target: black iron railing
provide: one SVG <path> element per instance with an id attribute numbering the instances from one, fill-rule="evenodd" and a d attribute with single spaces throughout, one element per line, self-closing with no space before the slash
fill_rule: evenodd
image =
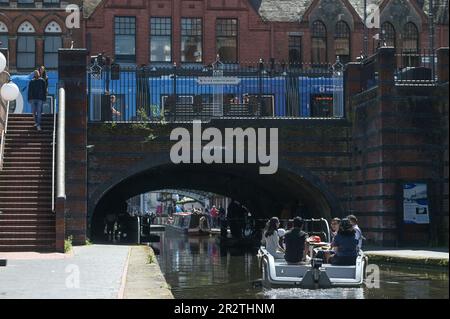
<path id="1" fill-rule="evenodd" d="M 215 118 L 343 118 L 343 83 L 342 70 L 337 70 L 336 65 L 290 65 L 272 62 L 266 63 L 261 61 L 257 63 L 243 63 L 236 65 L 218 63 L 207 66 L 195 65 L 180 67 L 175 66 L 143 67 L 91 66 L 88 75 L 89 97 L 89 121 L 112 122 L 122 122 L 208 120 Z"/>

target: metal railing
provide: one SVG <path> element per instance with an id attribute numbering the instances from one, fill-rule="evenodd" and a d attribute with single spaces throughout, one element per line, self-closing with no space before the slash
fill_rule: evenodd
<path id="1" fill-rule="evenodd" d="M 65 90 L 62 86 L 58 93 L 58 101 L 57 124 L 57 130 L 56 151 L 56 198 L 66 198 L 65 183 Z M 53 196 L 54 201 L 55 200 L 55 196 Z"/>
<path id="2" fill-rule="evenodd" d="M 432 86 L 436 84 L 435 72 L 437 61 L 437 56 L 434 52 L 427 50 L 415 51 L 417 52 L 411 51 L 403 50 L 396 54 L 396 58 L 397 68 L 395 74 L 395 82 L 397 86 Z"/>
<path id="3" fill-rule="evenodd" d="M 56 110 L 55 103 L 53 103 L 52 114 L 53 112 L 53 126 L 52 147 L 52 211 L 55 212 L 55 189 L 56 169 L 56 140 L 57 126 L 56 128 L 57 122 L 57 114 Z"/>
<path id="4" fill-rule="evenodd" d="M 257 63 L 224 64 L 187 66 L 151 67 L 123 67 L 119 70 L 107 66 L 94 72 L 90 69 L 88 76 L 89 97 L 89 121 L 94 122 L 133 122 L 209 120 L 216 118 L 343 118 L 343 112 L 343 93 L 343 77 L 340 71 L 338 75 L 331 64 L 319 65 L 304 64 L 292 65 L 272 62 L 267 63 L 261 61 Z"/>
<path id="5" fill-rule="evenodd" d="M 5 122 L 4 127 L 1 132 L 0 149 L 0 171 L 4 170 L 3 169 L 3 164 L 5 148 L 5 140 L 8 126 L 9 110 L 9 102 L 6 102 L 6 111 Z"/>

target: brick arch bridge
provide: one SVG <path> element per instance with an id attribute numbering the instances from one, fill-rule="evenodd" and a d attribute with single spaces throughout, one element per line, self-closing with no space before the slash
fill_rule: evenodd
<path id="1" fill-rule="evenodd" d="M 426 86 L 399 83 L 394 77 L 397 61 L 394 48 L 382 47 L 375 56 L 362 63 L 347 64 L 345 75 L 345 119 L 298 119 L 216 120 L 204 125 L 223 129 L 229 127 L 279 128 L 279 173 L 268 177 L 255 174 L 255 167 L 247 166 L 197 166 L 187 167 L 170 165 L 169 150 L 173 144 L 168 137 L 176 123 L 146 127 L 130 124 L 88 123 L 86 60 L 86 49 L 60 50 L 59 74 L 66 90 L 66 165 L 65 196 L 56 203 L 56 237 L 57 249 L 62 250 L 66 236 L 73 236 L 74 244 L 84 244 L 88 234 L 88 226 L 100 201 L 121 199 L 150 189 L 181 185 L 204 189 L 247 198 L 247 193 L 240 192 L 241 180 L 264 194 L 269 190 L 270 196 L 280 201 L 303 200 L 318 211 L 328 211 L 330 215 L 342 216 L 350 212 L 355 213 L 369 242 L 387 245 L 425 245 L 433 243 L 448 243 L 448 48 L 438 49 L 437 80 Z M 411 225 L 404 222 L 403 189 L 405 183 L 426 183 L 428 190 L 430 224 Z M 265 195 L 248 196 L 255 206 L 264 206 L 264 201 L 269 201 Z M 230 179 L 226 174 L 239 181 L 219 186 L 220 180 Z M 210 180 L 216 173 L 219 177 L 217 185 Z M 277 215 L 266 208 L 266 214 Z M 169 176 L 177 180 L 163 179 Z M 148 139 L 151 134 L 157 138 Z"/>
<path id="2" fill-rule="evenodd" d="M 341 216 L 345 213 L 346 197 L 342 198 L 342 187 L 339 182 L 348 178 L 346 170 L 348 159 L 345 122 L 339 121 L 316 120 L 303 124 L 302 135 L 293 138 L 298 128 L 278 121 L 252 123 L 244 122 L 247 127 L 257 126 L 278 127 L 280 136 L 279 141 L 280 156 L 277 173 L 270 175 L 259 175 L 259 164 L 173 164 L 169 157 L 170 148 L 175 142 L 169 140 L 169 133 L 173 128 L 183 126 L 192 130 L 192 124 L 171 124 L 152 131 L 156 136 L 155 140 L 148 141 L 148 130 L 129 124 L 119 124 L 108 127 L 108 124 L 90 124 L 88 130 L 88 139 L 91 150 L 88 155 L 88 211 L 87 227 L 91 234 L 101 229 L 104 215 L 131 197 L 146 192 L 169 188 L 174 189 L 180 188 L 208 191 L 234 198 L 245 204 L 255 215 L 264 218 L 279 215 L 285 206 L 292 207 L 297 200 L 305 217 L 322 217 Z M 220 120 L 202 124 L 204 128 L 211 127 L 219 128 L 223 131 L 227 127 L 239 127 L 239 123 Z"/>

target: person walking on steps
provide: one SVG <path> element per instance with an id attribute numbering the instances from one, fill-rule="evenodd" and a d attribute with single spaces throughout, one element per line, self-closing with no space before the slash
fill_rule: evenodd
<path id="1" fill-rule="evenodd" d="M 37 130 L 41 132 L 41 121 L 43 104 L 46 100 L 46 84 L 44 79 L 40 75 L 39 71 L 34 71 L 33 79 L 30 81 L 28 91 L 28 101 L 31 106 L 32 112 Z"/>

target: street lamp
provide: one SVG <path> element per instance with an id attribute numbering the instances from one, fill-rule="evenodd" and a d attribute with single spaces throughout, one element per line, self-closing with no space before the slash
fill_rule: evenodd
<path id="1" fill-rule="evenodd" d="M 16 84 L 12 83 L 10 79 L 10 75 L 6 70 L 5 72 L 6 66 L 6 57 L 0 51 L 0 75 L 6 74 L 6 84 L 2 85 L 0 90 L 0 94 L 3 99 L 8 102 L 10 102 L 16 100 L 19 95 L 19 89 Z"/>

